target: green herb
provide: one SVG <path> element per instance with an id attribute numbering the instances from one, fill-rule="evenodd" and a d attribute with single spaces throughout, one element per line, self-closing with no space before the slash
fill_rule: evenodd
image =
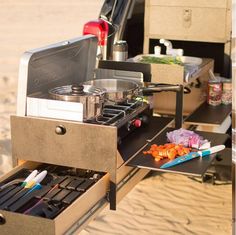
<path id="1" fill-rule="evenodd" d="M 163 64 L 171 64 L 169 65 L 173 64 L 182 65 L 183 67 L 183 64 L 180 59 L 179 59 L 175 57 L 162 57 L 164 58 L 149 56 L 142 56 L 142 60 L 141 58 L 140 62 L 145 63 Z"/>

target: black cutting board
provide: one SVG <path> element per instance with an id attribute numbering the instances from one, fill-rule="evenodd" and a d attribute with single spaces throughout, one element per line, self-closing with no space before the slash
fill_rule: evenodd
<path id="1" fill-rule="evenodd" d="M 200 157 L 183 163 L 169 168 L 163 169 L 159 168 L 165 163 L 168 162 L 168 159 L 164 159 L 160 161 L 156 161 L 151 155 L 144 155 L 142 151 L 148 150 L 153 143 L 159 145 L 167 143 L 166 133 L 175 129 L 171 128 L 167 128 L 152 141 L 141 151 L 133 158 L 126 164 L 129 166 L 148 169 L 158 171 L 166 172 L 170 172 L 184 174 L 194 176 L 202 176 L 207 170 L 209 166 L 210 166 L 216 155 L 217 154 L 212 154 L 212 155 L 201 158 Z M 211 141 L 211 146 L 219 145 L 225 143 L 229 137 L 227 134 L 223 134 L 206 132 L 201 132 L 197 131 L 198 134 Z"/>

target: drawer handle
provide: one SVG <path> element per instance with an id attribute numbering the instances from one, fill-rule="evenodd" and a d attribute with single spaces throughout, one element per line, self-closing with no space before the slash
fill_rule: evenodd
<path id="1" fill-rule="evenodd" d="M 62 125 L 58 125 L 60 126 L 56 126 L 55 131 L 56 134 L 60 135 L 64 135 L 66 132 L 66 128 Z"/>
<path id="2" fill-rule="evenodd" d="M 191 17 L 192 13 L 190 9 L 185 9 L 184 12 L 183 17 L 185 21 L 190 21 L 191 19 Z"/>
<path id="3" fill-rule="evenodd" d="M 0 225 L 2 225 L 6 223 L 6 221 L 5 217 L 1 214 L 0 215 Z"/>
<path id="4" fill-rule="evenodd" d="M 184 9 L 183 14 L 183 23 L 185 28 L 189 28 L 191 26 L 192 18 L 192 10 L 190 9 Z"/>

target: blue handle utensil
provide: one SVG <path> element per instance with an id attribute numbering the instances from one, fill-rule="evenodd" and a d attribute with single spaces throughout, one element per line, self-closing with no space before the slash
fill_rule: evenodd
<path id="1" fill-rule="evenodd" d="M 225 145 L 218 145 L 203 151 L 193 152 L 192 152 L 188 154 L 177 158 L 164 164 L 159 168 L 163 169 L 168 168 L 182 163 L 193 159 L 198 157 L 202 157 L 207 156 L 214 153 L 218 152 L 224 149 L 225 149 Z"/>

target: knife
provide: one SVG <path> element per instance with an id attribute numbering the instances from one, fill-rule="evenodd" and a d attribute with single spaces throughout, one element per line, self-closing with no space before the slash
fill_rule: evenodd
<path id="1" fill-rule="evenodd" d="M 198 157 L 202 157 L 207 156 L 214 153 L 218 152 L 224 149 L 225 149 L 225 145 L 218 145 L 203 151 L 194 152 L 190 152 L 189 154 L 179 157 L 171 161 L 164 164 L 159 168 L 163 169 L 168 168 L 182 163 L 193 159 Z"/>

